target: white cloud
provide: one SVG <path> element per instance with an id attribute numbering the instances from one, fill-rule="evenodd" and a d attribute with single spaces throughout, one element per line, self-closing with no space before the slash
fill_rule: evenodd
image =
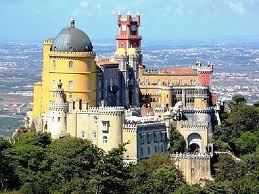
<path id="1" fill-rule="evenodd" d="M 234 12 L 240 15 L 244 15 L 246 12 L 246 10 L 244 4 L 240 1 L 227 1 L 226 3 L 229 8 Z"/>

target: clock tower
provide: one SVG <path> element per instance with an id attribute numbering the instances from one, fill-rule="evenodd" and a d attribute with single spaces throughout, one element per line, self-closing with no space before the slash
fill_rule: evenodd
<path id="1" fill-rule="evenodd" d="M 139 36 L 138 32 L 140 24 L 140 14 L 137 14 L 136 17 L 132 17 L 130 13 L 128 11 L 127 17 L 125 18 L 122 17 L 120 13 L 119 13 L 117 17 L 119 29 L 119 35 L 116 36 L 117 44 L 117 49 L 122 48 L 123 48 L 126 50 L 129 48 L 135 48 L 139 50 L 140 52 L 141 46 L 141 41 L 142 37 L 140 36 Z"/>

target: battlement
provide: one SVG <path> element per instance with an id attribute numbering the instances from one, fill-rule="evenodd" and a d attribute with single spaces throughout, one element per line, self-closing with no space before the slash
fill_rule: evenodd
<path id="1" fill-rule="evenodd" d="M 66 103 L 60 103 L 50 102 L 49 105 L 49 110 L 52 111 L 63 111 L 67 112 L 68 110 L 68 104 Z"/>
<path id="2" fill-rule="evenodd" d="M 194 123 L 187 121 L 183 121 L 181 125 L 181 128 L 189 129 L 193 129 L 197 130 L 202 129 L 207 129 L 209 128 L 209 124 L 207 123 L 196 122 Z"/>
<path id="3" fill-rule="evenodd" d="M 128 12 L 126 17 L 122 17 L 121 13 L 118 13 L 117 17 L 117 21 L 119 26 L 122 24 L 130 25 L 132 22 L 136 23 L 136 25 L 140 26 L 140 20 L 141 22 L 140 18 L 140 14 L 138 12 L 135 17 L 130 14 L 130 12 Z"/>
<path id="4" fill-rule="evenodd" d="M 155 126 L 164 126 L 164 122 L 160 121 L 155 121 L 157 122 L 146 122 L 140 123 L 142 122 L 134 123 L 124 123 L 123 126 L 123 131 L 132 132 L 136 132 L 138 127 L 142 127 Z"/>
<path id="5" fill-rule="evenodd" d="M 175 154 L 171 154 L 170 156 L 174 159 L 185 159 L 190 160 L 188 159 L 193 160 L 191 159 L 200 160 L 209 160 L 211 159 L 211 155 L 210 155 L 206 153 L 190 154 L 192 153 L 177 153 Z"/>
<path id="6" fill-rule="evenodd" d="M 53 44 L 54 40 L 55 39 L 46 39 L 48 40 L 44 40 L 43 44 Z"/>
<path id="7" fill-rule="evenodd" d="M 200 108 L 196 108 L 196 107 L 194 108 L 186 107 L 182 109 L 182 112 L 185 114 L 191 114 L 198 113 L 198 114 L 200 113 L 204 114 L 213 113 L 215 111 L 214 107 Z"/>
<path id="8" fill-rule="evenodd" d="M 49 56 L 52 57 L 63 57 L 67 58 L 72 57 L 77 57 L 81 58 L 90 57 L 95 57 L 96 55 L 96 53 L 94 52 L 80 52 L 70 51 L 72 52 L 68 51 L 51 51 Z"/>

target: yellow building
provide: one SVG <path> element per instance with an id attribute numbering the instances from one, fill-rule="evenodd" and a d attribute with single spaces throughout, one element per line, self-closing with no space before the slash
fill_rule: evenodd
<path id="1" fill-rule="evenodd" d="M 34 103 L 32 115 L 32 119 L 35 123 L 37 128 L 41 128 L 43 127 L 41 119 L 42 114 L 49 111 L 49 102 L 54 101 L 54 93 L 57 88 L 57 84 L 60 80 L 63 85 L 66 101 L 74 101 L 80 98 L 85 101 L 94 106 L 96 105 L 96 65 L 95 58 L 96 54 L 93 50 L 92 44 L 88 36 L 82 31 L 74 27 L 76 22 L 72 19 L 70 27 L 64 29 L 57 35 L 55 39 L 50 39 L 43 42 L 43 63 L 42 82 L 34 84 Z"/>

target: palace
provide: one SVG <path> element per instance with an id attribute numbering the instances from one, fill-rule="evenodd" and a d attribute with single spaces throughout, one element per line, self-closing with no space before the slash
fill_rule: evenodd
<path id="1" fill-rule="evenodd" d="M 171 128 L 175 127 L 186 140 L 185 152 L 191 154 L 200 154 L 201 159 L 206 158 L 206 170 L 200 167 L 200 162 L 189 162 L 195 158 L 180 154 L 173 155 L 178 162 L 177 164 L 184 172 L 187 182 L 195 185 L 202 177 L 210 178 L 209 154 L 214 150 L 210 141 L 215 127 L 219 122 L 220 102 L 216 101 L 216 96 L 210 92 L 211 76 L 213 72 L 213 64 L 203 65 L 199 60 L 194 64 L 186 68 L 147 69 L 143 62 L 141 43 L 142 38 L 139 34 L 141 19 L 138 13 L 135 18 L 128 13 L 126 17 L 122 17 L 120 13 L 117 18 L 119 33 L 116 37 L 116 50 L 112 58 L 97 60 L 91 41 L 86 33 L 75 27 L 75 20 L 71 20 L 70 27 L 63 29 L 55 38 L 44 41 L 43 46 L 43 62 L 42 81 L 34 85 L 33 109 L 29 116 L 30 124 L 34 123 L 38 131 L 46 131 L 51 133 L 52 138 L 60 138 L 66 136 L 78 137 L 90 140 L 99 147 L 107 151 L 123 143 L 127 143 L 124 158 L 125 162 L 136 162 L 153 154 L 164 154 L 168 147 Z M 185 165 L 189 165 L 189 170 L 185 169 Z"/>

